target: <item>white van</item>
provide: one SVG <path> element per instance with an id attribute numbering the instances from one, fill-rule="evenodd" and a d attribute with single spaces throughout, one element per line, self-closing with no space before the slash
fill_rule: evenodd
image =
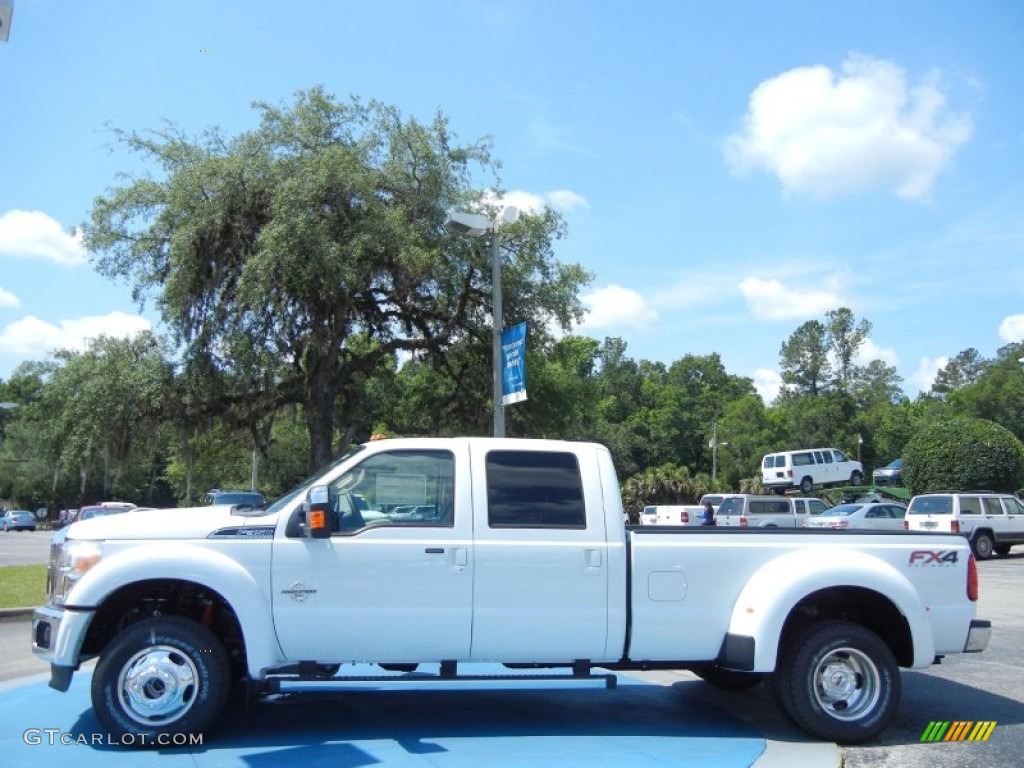
<path id="1" fill-rule="evenodd" d="M 762 461 L 762 486 L 781 494 L 792 488 L 799 488 L 802 494 L 810 494 L 815 487 L 830 485 L 861 485 L 864 480 L 863 467 L 859 461 L 851 460 L 841 451 L 835 448 L 816 448 L 782 452 L 765 455 Z"/>

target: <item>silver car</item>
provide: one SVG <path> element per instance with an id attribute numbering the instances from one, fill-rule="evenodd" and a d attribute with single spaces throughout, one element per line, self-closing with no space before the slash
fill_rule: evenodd
<path id="1" fill-rule="evenodd" d="M 904 517 L 907 509 L 899 504 L 889 502 L 843 503 L 826 510 L 821 514 L 803 521 L 802 527 L 835 530 L 877 530 L 900 531 L 904 530 Z"/>

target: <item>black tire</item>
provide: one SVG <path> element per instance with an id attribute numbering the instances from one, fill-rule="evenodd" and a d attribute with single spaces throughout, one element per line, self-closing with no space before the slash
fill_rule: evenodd
<path id="1" fill-rule="evenodd" d="M 1011 545 L 1003 544 L 995 546 L 995 553 L 1002 557 L 1008 556 L 1011 550 Z"/>
<path id="2" fill-rule="evenodd" d="M 976 532 L 971 541 L 971 547 L 978 561 L 990 559 L 993 555 L 995 551 L 995 544 L 992 535 L 986 531 Z"/>
<path id="3" fill-rule="evenodd" d="M 784 496 L 786 491 L 786 488 L 782 487 L 775 487 L 774 490 L 775 494 L 780 496 Z"/>
<path id="4" fill-rule="evenodd" d="M 230 666 L 224 648 L 212 632 L 197 622 L 180 617 L 168 616 L 143 621 L 129 627 L 114 638 L 102 654 L 93 674 L 91 691 L 93 708 L 98 718 L 114 739 L 123 745 L 139 748 L 173 746 L 180 734 L 202 733 L 220 714 L 231 688 Z"/>
<path id="5" fill-rule="evenodd" d="M 819 738 L 846 744 L 859 743 L 873 738 L 887 726 L 898 708 L 901 691 L 899 670 L 891 650 L 876 634 L 858 624 L 842 621 L 814 623 L 796 632 L 780 650 L 780 661 L 772 679 L 772 687 L 782 709 L 798 727 Z"/>
<path id="6" fill-rule="evenodd" d="M 744 672 L 728 670 L 712 665 L 708 665 L 692 669 L 693 673 L 709 684 L 724 690 L 739 691 L 750 689 L 760 683 L 764 677 L 763 673 Z"/>
<path id="7" fill-rule="evenodd" d="M 864 480 L 862 472 L 854 471 L 851 475 L 851 486 L 861 486 Z"/>
<path id="8" fill-rule="evenodd" d="M 807 495 L 811 494 L 814 488 L 813 480 L 809 476 L 803 478 L 800 482 L 800 489 L 801 493 Z"/>

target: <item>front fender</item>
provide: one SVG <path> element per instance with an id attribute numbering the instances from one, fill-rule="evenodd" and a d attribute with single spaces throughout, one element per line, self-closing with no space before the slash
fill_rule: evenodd
<path id="1" fill-rule="evenodd" d="M 855 587 L 874 591 L 888 599 L 907 620 L 913 642 L 914 668 L 930 664 L 935 657 L 935 646 L 928 615 L 915 588 L 907 578 L 891 565 L 877 557 L 860 552 L 824 546 L 784 554 L 764 565 L 752 575 L 734 603 L 730 619 L 729 632 L 731 636 L 752 638 L 754 642 L 753 671 L 770 672 L 774 670 L 783 626 L 796 605 L 812 593 L 833 587 Z"/>
<path id="2" fill-rule="evenodd" d="M 261 585 L 250 571 L 237 561 L 219 552 L 193 544 L 168 542 L 158 547 L 138 547 L 116 552 L 105 557 L 80 579 L 68 596 L 66 606 L 70 609 L 96 609 L 114 592 L 133 583 L 163 579 L 194 582 L 219 593 L 234 610 L 244 638 L 250 677 L 259 678 L 262 670 L 281 662 L 283 656 L 271 619 L 271 610 L 266 600 L 266 585 Z M 261 546 L 256 542 L 249 542 L 245 546 Z M 268 550 L 266 564 L 268 569 L 270 560 Z"/>

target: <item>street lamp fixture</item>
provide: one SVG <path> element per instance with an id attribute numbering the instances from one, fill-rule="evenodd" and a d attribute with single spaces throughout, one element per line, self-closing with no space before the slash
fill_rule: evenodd
<path id="1" fill-rule="evenodd" d="M 490 234 L 490 250 L 492 277 L 493 328 L 492 332 L 493 378 L 493 433 L 495 437 L 505 437 L 505 422 L 502 398 L 501 341 L 503 322 L 499 226 L 503 223 L 512 223 L 518 219 L 518 210 L 510 206 L 503 210 L 500 219 L 492 219 L 482 214 L 463 212 L 454 212 L 449 215 L 446 224 L 451 231 L 473 237 L 482 237 Z"/>

